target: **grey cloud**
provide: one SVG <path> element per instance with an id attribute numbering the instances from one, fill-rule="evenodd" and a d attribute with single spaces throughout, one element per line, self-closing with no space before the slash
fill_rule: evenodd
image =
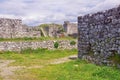
<path id="1" fill-rule="evenodd" d="M 75 22 L 77 21 L 77 17 L 81 15 L 84 15 L 90 13 L 96 12 L 102 10 L 108 9 L 114 7 L 120 3 L 120 1 L 118 0 L 87 0 L 5 0 L 1 2 L 0 3 L 0 17 L 17 18 L 18 18 L 22 19 L 25 24 L 33 25 L 37 25 L 41 23 L 48 23 L 50 22 L 63 23 L 64 20 L 69 20 Z"/>

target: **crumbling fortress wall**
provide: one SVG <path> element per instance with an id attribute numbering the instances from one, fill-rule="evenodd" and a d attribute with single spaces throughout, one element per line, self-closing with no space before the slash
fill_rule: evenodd
<path id="1" fill-rule="evenodd" d="M 59 36 L 60 28 L 62 27 L 59 27 L 54 24 L 53 25 L 49 25 L 44 27 L 42 27 L 46 35 L 46 36 L 53 37 L 58 37 Z"/>
<path id="2" fill-rule="evenodd" d="M 77 23 L 71 23 L 68 21 L 64 21 L 64 22 L 63 26 L 65 31 L 67 35 L 77 35 L 78 33 L 78 28 Z"/>
<path id="3" fill-rule="evenodd" d="M 96 64 L 103 65 L 101 64 L 110 65 L 118 65 L 116 66 L 120 67 L 120 5 L 119 7 L 107 10 L 103 12 L 99 12 L 94 14 L 90 14 L 83 16 L 79 16 L 78 19 L 78 48 L 79 52 L 78 57 L 94 63 Z"/>
<path id="4" fill-rule="evenodd" d="M 18 38 L 25 37 L 40 37 L 40 33 L 41 35 L 40 31 L 36 31 L 31 28 L 27 26 L 22 24 L 22 20 L 16 19 L 10 19 L 4 18 L 0 18 L 0 38 L 16 38 L 20 37 Z"/>

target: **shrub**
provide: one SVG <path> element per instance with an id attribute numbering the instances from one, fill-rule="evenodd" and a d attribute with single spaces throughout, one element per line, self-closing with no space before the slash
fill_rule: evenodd
<path id="1" fill-rule="evenodd" d="M 58 48 L 59 44 L 60 43 L 56 42 L 54 44 L 54 48 Z"/>
<path id="2" fill-rule="evenodd" d="M 71 45 L 75 45 L 77 43 L 75 41 L 71 41 L 70 44 Z"/>

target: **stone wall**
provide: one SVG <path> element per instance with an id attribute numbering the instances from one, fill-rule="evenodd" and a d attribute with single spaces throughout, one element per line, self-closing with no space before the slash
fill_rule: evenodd
<path id="1" fill-rule="evenodd" d="M 31 28 L 26 25 L 24 25 L 22 24 L 22 20 L 16 19 L 10 19 L 4 18 L 0 18 L 0 38 L 16 38 L 20 37 L 18 38 L 23 37 L 40 37 L 41 35 L 40 31 L 36 31 L 31 29 Z"/>
<path id="2" fill-rule="evenodd" d="M 71 49 L 76 48 L 77 50 L 77 43 L 74 45 L 70 45 L 71 40 L 70 42 L 70 40 L 66 40 L 54 41 L 50 40 L 52 41 L 38 41 L 28 42 L 30 41 L 26 42 L 27 41 L 21 42 L 0 42 L 0 51 L 19 51 L 23 49 L 30 48 L 34 49 L 41 48 L 56 49 L 54 47 L 54 43 L 57 42 L 59 43 L 59 47 L 57 48 L 62 49 Z"/>
<path id="3" fill-rule="evenodd" d="M 70 23 L 69 21 L 65 21 L 63 25 L 64 29 L 66 33 L 66 34 L 70 35 L 77 34 L 78 33 L 77 24 L 78 23 Z"/>
<path id="4" fill-rule="evenodd" d="M 57 37 L 58 36 L 58 32 L 60 29 L 60 27 L 56 26 L 52 26 L 54 25 L 50 26 L 47 26 L 43 28 L 47 35 L 47 36 L 52 37 Z"/>
<path id="5" fill-rule="evenodd" d="M 78 48 L 79 52 L 78 57 L 100 65 L 104 64 L 107 65 L 115 65 L 119 66 L 120 64 L 120 5 L 119 7 L 111 9 L 101 12 L 96 13 L 94 14 L 90 14 L 83 16 L 79 16 L 78 19 L 78 37 Z"/>
<path id="6" fill-rule="evenodd" d="M 34 27 L 30 27 L 26 25 L 22 25 L 22 29 L 21 32 L 19 32 L 20 35 L 16 37 L 41 37 L 41 31 L 37 29 L 34 29 Z"/>

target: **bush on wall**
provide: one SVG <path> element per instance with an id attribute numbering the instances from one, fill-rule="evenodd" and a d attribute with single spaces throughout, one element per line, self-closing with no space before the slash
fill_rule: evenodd
<path id="1" fill-rule="evenodd" d="M 58 48 L 59 44 L 60 43 L 56 42 L 54 44 L 54 48 Z"/>
<path id="2" fill-rule="evenodd" d="M 71 41 L 70 44 L 71 45 L 75 45 L 77 43 L 75 41 Z"/>

